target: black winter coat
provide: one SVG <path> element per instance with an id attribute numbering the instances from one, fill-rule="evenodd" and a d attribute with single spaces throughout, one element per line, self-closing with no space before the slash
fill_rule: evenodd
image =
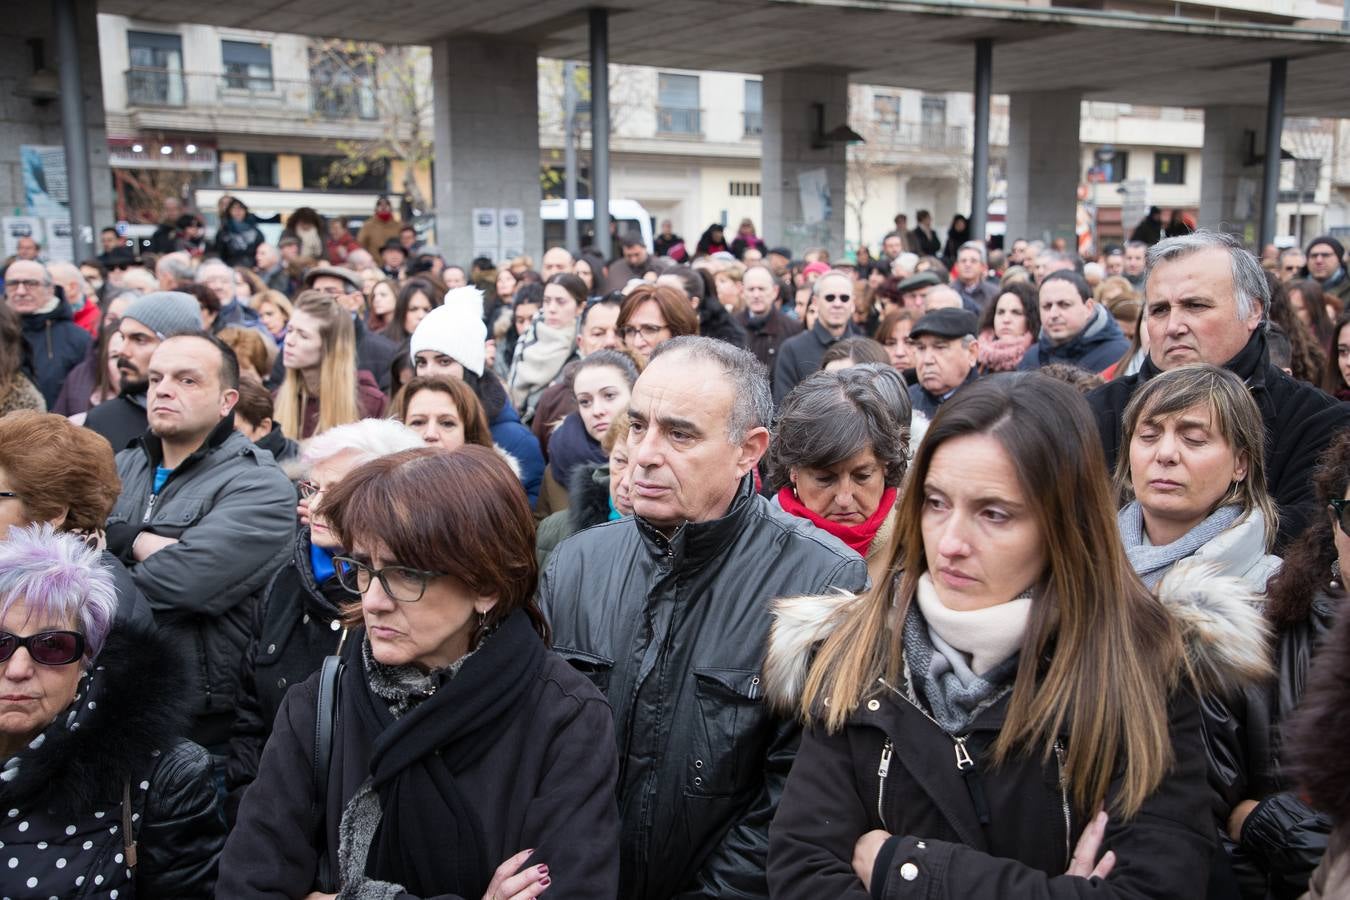
<path id="1" fill-rule="evenodd" d="M 771 377 L 775 375 L 776 364 L 780 348 L 789 339 L 801 333 L 805 328 L 800 321 L 786 315 L 775 305 L 764 318 L 756 320 L 751 318 L 748 310 L 743 310 L 735 316 L 737 322 L 745 329 L 747 336 L 747 347 L 766 367 Z"/>
<path id="2" fill-rule="evenodd" d="M 74 322 L 70 305 L 61 298 L 52 312 L 21 315 L 23 335 L 30 351 L 36 384 L 43 396 L 47 409 L 54 408 L 64 381 L 70 370 L 83 361 L 88 353 L 91 340 L 90 334 Z"/>
<path id="3" fill-rule="evenodd" d="M 456 776 L 456 784 L 481 821 L 487 853 L 494 866 L 522 850 L 536 850 L 526 865 L 548 864 L 552 883 L 547 893 L 551 900 L 611 900 L 615 897 L 617 820 L 614 804 L 615 762 L 610 708 L 587 680 L 550 652 L 518 714 L 479 762 Z M 220 898 L 302 898 L 313 888 L 320 851 L 328 854 L 334 873 L 338 872 L 338 828 L 344 807 L 370 775 L 371 747 L 360 730 L 342 724 L 360 721 L 353 678 L 366 678 L 359 654 L 365 631 L 353 630 L 343 654 L 346 662 L 324 814 L 325 832 L 319 848 L 309 830 L 318 673 L 286 695 L 263 754 L 257 779 L 243 797 L 239 817 L 221 861 Z M 435 900 L 459 900 L 446 894 Z"/>
<path id="4" fill-rule="evenodd" d="M 59 714 L 39 750 L 19 759 L 17 778 L 0 783 L 0 837 L 6 868 L 0 868 L 0 892 L 15 898 L 132 896 L 143 900 L 213 897 L 218 855 L 226 838 L 208 755 L 200 746 L 178 739 L 188 723 L 183 660 L 175 642 L 160 634 L 125 629 L 119 618 L 96 661 L 103 683 L 83 687 L 85 708 Z M 123 790 L 129 785 L 133 835 L 137 845 L 137 865 L 128 867 L 124 832 Z M 60 727 L 67 715 L 78 715 L 78 730 Z"/>
<path id="5" fill-rule="evenodd" d="M 1102 847 L 1116 852 L 1118 863 L 1105 881 L 1064 876 L 1074 847 L 1091 817 L 1074 812 L 1060 766 L 1062 751 L 1043 762 L 1038 755 L 1023 755 L 994 769 L 988 759 L 1007 713 L 1008 695 L 978 716 L 965 743 L 976 774 L 968 778 L 957 768 L 956 742 L 905 697 L 881 685 L 836 736 L 810 729 L 805 735 L 771 832 L 769 878 L 775 900 L 830 898 L 869 900 L 851 865 L 854 843 L 865 833 L 878 828 L 900 837 L 890 864 L 873 882 L 873 898 L 1017 898 L 1023 900 L 1058 898 L 1204 898 L 1214 840 L 1206 790 L 1199 705 L 1189 686 L 1176 692 L 1170 707 L 1169 730 L 1177 764 L 1131 821 L 1110 820 Z M 971 787 L 977 782 L 987 809 L 987 824 L 982 824 Z M 1108 792 L 1107 804 L 1121 787 L 1119 775 Z M 1066 748 L 1073 735 L 1070 728 L 1059 741 Z"/>
<path id="6" fill-rule="evenodd" d="M 1205 703 L 1210 779 L 1213 788 L 1216 826 L 1224 833 L 1233 807 L 1247 799 L 1260 800 L 1244 821 L 1238 844 L 1222 838 L 1244 898 L 1251 900 L 1293 900 L 1308 890 L 1308 880 L 1326 849 L 1332 825 L 1330 817 L 1311 808 L 1296 791 L 1283 764 L 1281 732 L 1301 703 L 1315 654 L 1333 627 L 1343 596 L 1320 593 L 1312 602 L 1307 619 L 1278 629 L 1273 641 L 1275 678 L 1249 687 L 1231 703 L 1217 697 L 1207 697 Z"/>
<path id="7" fill-rule="evenodd" d="M 781 407 L 783 401 L 793 388 L 808 376 L 820 369 L 822 359 L 827 349 L 839 340 L 860 335 L 852 321 L 848 322 L 843 333 L 836 338 L 818 320 L 810 330 L 801 332 L 782 343 L 772 377 L 772 389 L 775 405 Z"/>
<path id="8" fill-rule="evenodd" d="M 559 544 L 543 573 L 539 591 L 541 604 L 552 625 L 556 651 L 588 675 L 612 701 L 619 749 L 619 800 L 622 823 L 620 896 L 627 900 L 679 897 L 764 897 L 768 831 L 801 731 L 795 721 L 772 714 L 764 705 L 760 671 L 770 621 L 768 603 L 776 597 L 835 590 L 858 591 L 868 582 L 864 561 L 831 536 L 777 509 L 753 492 L 752 475 L 746 475 L 725 518 L 682 526 L 669 538 L 638 517 L 593 526 Z"/>
<path id="9" fill-rule="evenodd" d="M 699 332 L 701 336 L 715 338 L 741 348 L 747 347 L 747 336 L 745 331 L 733 316 L 729 313 L 716 296 L 716 294 L 701 300 L 698 310 L 699 320 Z"/>
<path id="10" fill-rule="evenodd" d="M 227 818 L 232 822 L 244 791 L 257 775 L 259 761 L 277 713 L 290 687 L 305 681 L 320 668 L 325 657 L 337 652 L 344 632 L 339 621 L 341 603 L 357 598 L 343 589 L 335 576 L 320 585 L 315 583 L 310 558 L 310 529 L 304 528 L 297 533 L 293 556 L 273 577 L 255 611 L 250 636 L 241 666 L 237 705 L 226 764 Z"/>
<path id="11" fill-rule="evenodd" d="M 1080 333 L 1060 344 L 1055 344 L 1044 334 L 1027 349 L 1018 367 L 1022 371 L 1034 370 L 1053 363 L 1069 364 L 1095 374 L 1099 373 L 1119 361 L 1130 347 L 1130 342 L 1122 333 L 1114 318 L 1103 305 L 1097 303 L 1092 318 Z"/>
<path id="12" fill-rule="evenodd" d="M 1258 328 L 1242 351 L 1223 366 L 1245 380 L 1261 411 L 1266 428 L 1265 471 L 1268 488 L 1279 508 L 1279 529 L 1274 551 L 1278 556 L 1286 545 L 1305 528 L 1316 503 L 1310 478 L 1318 458 L 1338 431 L 1350 424 L 1350 407 L 1315 388 L 1292 378 L 1270 364 L 1264 333 Z M 1139 373 L 1112 380 L 1087 396 L 1095 417 L 1108 465 L 1112 472 L 1123 437 L 1123 412 L 1136 387 L 1161 372 L 1150 358 L 1146 358 Z"/>
<path id="13" fill-rule="evenodd" d="M 139 439 L 148 429 L 145 393 L 133 394 L 123 394 L 109 399 L 88 411 L 83 425 L 109 441 L 115 454 L 127 448 Z"/>

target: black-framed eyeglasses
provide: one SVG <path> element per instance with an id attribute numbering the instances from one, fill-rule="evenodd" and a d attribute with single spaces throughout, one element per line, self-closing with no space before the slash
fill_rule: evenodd
<path id="1" fill-rule="evenodd" d="M 300 495 L 303 499 L 311 499 L 318 494 L 322 492 L 322 488 L 315 482 L 305 480 L 298 483 L 298 487 Z"/>
<path id="2" fill-rule="evenodd" d="M 421 600 L 430 581 L 439 577 L 444 577 L 444 573 L 435 572 L 402 566 L 387 566 L 378 570 L 351 557 L 334 557 L 335 569 L 341 585 L 349 592 L 364 595 L 377 578 L 386 594 L 398 602 L 411 603 Z"/>
<path id="3" fill-rule="evenodd" d="M 649 323 L 638 326 L 628 326 L 621 330 L 621 335 L 624 340 L 630 340 L 636 337 L 639 333 L 649 341 L 663 332 L 668 330 L 668 326 L 651 324 Z"/>
<path id="4" fill-rule="evenodd" d="M 80 632 L 65 630 L 53 630 L 38 633 L 24 637 L 5 631 L 0 631 L 0 662 L 8 661 L 20 647 L 25 648 L 34 662 L 48 666 L 61 666 L 75 662 L 81 658 L 85 649 L 85 638 Z"/>
<path id="5" fill-rule="evenodd" d="M 825 302 L 832 303 L 837 303 L 844 304 L 853 302 L 851 294 L 839 294 L 827 293 L 820 296 Z"/>
<path id="6" fill-rule="evenodd" d="M 17 493 L 10 491 L 0 491 L 0 499 L 11 498 L 17 499 L 20 497 Z"/>
<path id="7" fill-rule="evenodd" d="M 1340 529 L 1345 536 L 1350 537 L 1350 516 L 1347 516 L 1347 512 L 1350 512 L 1350 500 L 1346 499 L 1331 499 L 1328 504 L 1334 515 Z"/>

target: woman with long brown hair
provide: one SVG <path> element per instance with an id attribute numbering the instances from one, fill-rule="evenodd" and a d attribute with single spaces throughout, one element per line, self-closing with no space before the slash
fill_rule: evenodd
<path id="1" fill-rule="evenodd" d="M 1088 897 L 1204 897 L 1214 844 L 1199 705 L 1193 678 L 1207 682 L 1231 671 L 1185 638 L 1246 612 L 1221 589 L 1210 591 L 1208 615 L 1193 604 L 1194 583 L 1161 604 L 1133 574 L 1116 531 L 1113 498 L 1089 408 L 1073 388 L 1037 373 L 998 375 L 964 389 L 943 406 L 919 447 L 903 499 L 887 577 L 859 597 L 781 600 L 764 672 L 772 702 L 799 713 L 807 727 L 771 829 L 768 870 L 771 896 L 778 898 L 898 896 L 898 884 L 914 896 L 1051 898 Z M 1265 671 L 1260 642 L 1228 642 L 1223 649 L 1257 673 Z"/>
<path id="2" fill-rule="evenodd" d="M 357 369 L 356 340 L 352 317 L 335 299 L 320 291 L 308 290 L 296 297 L 283 352 L 285 378 L 276 395 L 275 420 L 287 437 L 297 440 L 367 417 L 379 417 L 384 411 L 385 399 L 371 373 Z"/>

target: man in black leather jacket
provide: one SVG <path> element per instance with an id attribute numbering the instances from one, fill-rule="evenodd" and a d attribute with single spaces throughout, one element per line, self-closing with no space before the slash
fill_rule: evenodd
<path id="1" fill-rule="evenodd" d="M 631 402 L 630 467 L 635 516 L 589 528 L 558 545 L 541 578 L 540 602 L 552 625 L 555 649 L 594 680 L 613 705 L 619 749 L 619 803 L 622 820 L 620 896 L 630 900 L 682 897 L 767 897 L 765 870 L 769 827 L 799 740 L 800 725 L 765 708 L 760 672 L 770 624 L 770 602 L 777 597 L 866 588 L 867 574 L 863 560 L 831 536 L 773 508 L 754 492 L 752 471 L 767 447 L 772 404 L 765 370 L 749 352 L 704 337 L 682 337 L 661 346 L 634 388 Z"/>

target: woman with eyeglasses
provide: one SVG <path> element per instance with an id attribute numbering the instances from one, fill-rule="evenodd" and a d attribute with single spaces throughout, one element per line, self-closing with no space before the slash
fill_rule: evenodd
<path id="1" fill-rule="evenodd" d="M 699 334 L 699 319 L 686 296 L 678 288 L 662 285 L 639 285 L 627 295 L 620 309 L 616 330 L 625 348 L 637 356 L 644 368 L 656 346 L 674 337 Z"/>
<path id="2" fill-rule="evenodd" d="M 1322 454 L 1312 476 L 1312 489 L 1323 514 L 1313 516 L 1305 530 L 1288 545 L 1281 569 L 1267 585 L 1263 609 L 1276 676 L 1246 690 L 1241 697 L 1224 704 L 1208 703 L 1214 713 L 1209 732 L 1218 749 L 1211 753 L 1211 783 L 1217 788 L 1216 807 L 1228 817 L 1219 824 L 1224 844 L 1244 897 L 1296 897 L 1309 887 L 1309 879 L 1327 847 L 1333 821 L 1322 808 L 1312 808 L 1283 757 L 1297 748 L 1281 735 L 1294 712 L 1302 708 L 1314 663 L 1343 614 L 1346 592 L 1344 572 L 1350 569 L 1350 433 L 1341 433 Z M 1310 759 L 1324 757 L 1304 747 L 1302 755 Z M 1300 738 L 1305 742 L 1312 736 L 1305 732 Z"/>
<path id="3" fill-rule="evenodd" d="M 226 766 L 227 816 L 232 822 L 241 796 L 258 772 L 258 761 L 288 687 L 302 682 L 320 668 L 325 656 L 338 652 L 347 633 L 341 621 L 343 605 L 352 599 L 336 576 L 333 558 L 342 551 L 325 516 L 318 509 L 324 496 L 355 468 L 375 458 L 424 445 L 419 436 L 409 428 L 389 420 L 367 419 L 331 429 L 304 442 L 299 457 L 303 474 L 299 482 L 301 526 L 297 531 L 292 557 L 272 579 L 255 612 L 243 661 L 236 717 L 232 729 Z"/>
<path id="4" fill-rule="evenodd" d="M 0 789 L 1 890 L 9 897 L 63 897 L 212 898 L 217 861 L 226 833 L 206 750 L 179 737 L 186 730 L 192 681 L 178 646 L 160 634 L 131 632 L 116 625 L 118 601 L 114 577 L 84 540 L 44 524 L 12 529 L 0 547 Z"/>
<path id="5" fill-rule="evenodd" d="M 348 553 L 334 560 L 341 582 L 354 592 L 345 619 L 354 628 L 344 648 L 326 796 L 320 799 L 321 823 L 311 816 L 318 676 L 287 694 L 222 860 L 220 896 L 333 897 L 438 897 L 506 899 L 615 897 L 618 877 L 617 763 L 610 709 L 592 682 L 548 649 L 548 628 L 534 600 L 537 576 L 532 515 L 505 462 L 487 447 L 466 446 L 454 452 L 425 447 L 381 457 L 349 473 L 317 506 Z M 326 858 L 335 881 L 316 886 L 320 857 Z M 432 485 L 454 485 L 455 502 L 449 503 Z"/>

